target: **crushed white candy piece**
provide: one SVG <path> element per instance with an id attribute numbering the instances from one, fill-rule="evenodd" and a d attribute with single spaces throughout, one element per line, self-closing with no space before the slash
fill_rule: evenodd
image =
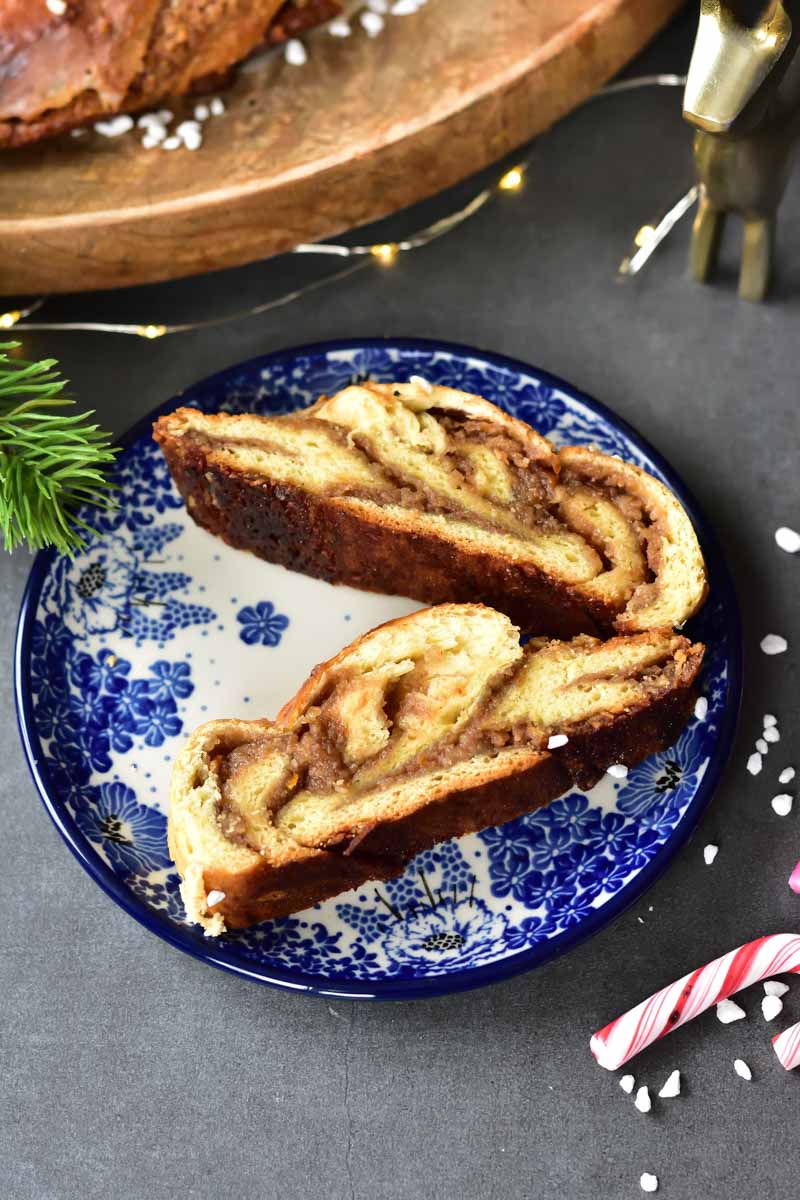
<path id="1" fill-rule="evenodd" d="M 748 1081 L 752 1080 L 752 1072 L 747 1063 L 740 1059 L 736 1059 L 734 1062 L 734 1069 L 737 1075 Z"/>
<path id="2" fill-rule="evenodd" d="M 708 711 L 708 701 L 706 697 L 700 696 L 697 700 L 694 709 L 694 715 L 697 720 L 701 721 L 705 721 Z"/>
<path id="3" fill-rule="evenodd" d="M 725 999 L 716 1004 L 716 1014 L 721 1023 L 726 1024 L 742 1019 L 746 1017 L 746 1012 L 737 1004 L 733 1000 Z"/>
<path id="4" fill-rule="evenodd" d="M 183 134 L 183 141 L 184 145 L 188 150 L 193 151 L 199 149 L 202 144 L 202 133 L 198 130 L 189 130 Z"/>
<path id="5" fill-rule="evenodd" d="M 346 38 L 350 36 L 352 31 L 349 21 L 343 17 L 333 19 L 328 25 L 327 29 L 330 35 L 339 38 Z"/>
<path id="6" fill-rule="evenodd" d="M 418 375 L 410 375 L 409 382 L 416 385 L 429 394 L 433 392 L 433 385 L 426 379 Z"/>
<path id="7" fill-rule="evenodd" d="M 220 116 L 224 114 L 226 110 L 226 107 L 223 100 L 219 97 L 213 97 L 209 104 L 210 111 L 213 116 Z"/>
<path id="8" fill-rule="evenodd" d="M 644 1192 L 655 1193 L 658 1188 L 658 1180 L 657 1176 L 651 1173 L 645 1172 L 640 1176 L 640 1187 Z"/>
<path id="9" fill-rule="evenodd" d="M 622 779 L 628 777 L 628 767 L 623 764 L 613 764 L 607 768 L 607 774 L 613 777 Z"/>
<path id="10" fill-rule="evenodd" d="M 624 1074 L 619 1080 L 619 1085 L 626 1094 L 632 1094 L 635 1083 L 635 1077 L 631 1074 Z"/>
<path id="11" fill-rule="evenodd" d="M 785 768 L 778 776 L 778 782 L 781 784 L 788 784 L 794 780 L 796 772 L 793 767 L 790 766 Z"/>
<path id="12" fill-rule="evenodd" d="M 546 749 L 551 750 L 559 748 L 567 744 L 569 740 L 568 736 L 563 734 L 554 734 L 549 737 Z"/>
<path id="13" fill-rule="evenodd" d="M 70 136 L 74 138 L 78 138 L 84 136 L 87 131 L 85 128 L 78 128 L 71 130 Z"/>
<path id="14" fill-rule="evenodd" d="M 174 114 L 171 110 L 163 109 L 157 111 L 156 115 L 161 122 L 168 125 L 173 119 Z"/>
<path id="15" fill-rule="evenodd" d="M 761 772 L 762 768 L 762 757 L 760 753 L 755 752 L 748 757 L 747 764 L 746 763 L 748 772 L 755 776 Z"/>
<path id="16" fill-rule="evenodd" d="M 412 15 L 417 12 L 420 6 L 420 0 L 395 0 L 390 9 L 391 15 L 396 16 Z"/>
<path id="17" fill-rule="evenodd" d="M 207 905 L 212 906 L 217 904 L 224 900 L 226 896 L 225 892 L 218 890 L 212 890 L 207 895 Z"/>
<path id="18" fill-rule="evenodd" d="M 764 982 L 764 990 L 766 995 L 782 996 L 789 991 L 789 985 L 779 980 L 768 980 Z"/>
<path id="19" fill-rule="evenodd" d="M 148 132 L 143 137 L 141 141 L 142 148 L 151 149 L 157 147 L 164 141 L 164 137 L 153 136 L 153 134 Z"/>
<path id="20" fill-rule="evenodd" d="M 762 755 L 767 754 L 769 749 L 768 744 L 765 739 L 762 737 L 757 739 L 755 745 L 758 752 Z"/>
<path id="21" fill-rule="evenodd" d="M 763 721 L 763 727 L 765 728 L 777 725 L 777 718 L 772 714 L 766 713 L 768 714 L 764 714 Z"/>
<path id="22" fill-rule="evenodd" d="M 769 1022 L 777 1017 L 781 1012 L 783 1008 L 783 1001 L 779 996 L 772 994 L 767 994 L 762 998 L 761 1005 L 762 1013 L 765 1021 Z"/>
<path id="23" fill-rule="evenodd" d="M 384 16 L 389 10 L 389 0 L 366 0 L 366 4 L 368 9 L 373 12 Z"/>
<path id="24" fill-rule="evenodd" d="M 199 103 L 194 108 L 194 116 L 196 120 L 202 122 L 207 120 L 210 115 L 210 107 L 205 103 Z"/>
<path id="25" fill-rule="evenodd" d="M 124 114 L 114 117 L 107 121 L 99 121 L 94 124 L 94 130 L 103 136 L 111 138 L 119 136 L 131 130 L 134 126 L 133 119 L 129 116 Z"/>
<path id="26" fill-rule="evenodd" d="M 800 549 L 800 533 L 788 527 L 779 527 L 775 533 L 775 540 L 778 546 L 787 553 L 797 553 Z"/>
<path id="27" fill-rule="evenodd" d="M 170 151 L 178 149 L 181 145 L 181 139 L 174 135 L 167 138 L 163 141 L 162 146 L 164 150 Z"/>
<path id="28" fill-rule="evenodd" d="M 183 137 L 188 132 L 194 131 L 199 132 L 200 128 L 199 122 L 195 120 L 190 119 L 182 121 L 176 128 L 175 132 L 178 136 Z"/>
<path id="29" fill-rule="evenodd" d="M 307 60 L 307 52 L 302 42 L 298 39 L 291 39 L 287 41 L 285 48 L 284 56 L 287 63 L 294 66 L 302 66 L 306 64 Z"/>
<path id="30" fill-rule="evenodd" d="M 370 38 L 376 36 L 384 29 L 384 18 L 377 13 L 368 10 L 361 13 L 359 19 L 362 26 Z"/>
<path id="31" fill-rule="evenodd" d="M 66 0 L 46 0 L 46 6 L 50 12 L 57 16 L 61 16 L 65 14 L 67 10 L 67 5 Z"/>
<path id="32" fill-rule="evenodd" d="M 704 847 L 703 852 L 704 860 L 706 865 L 712 865 L 719 851 L 719 847 L 713 844 L 709 844 Z"/>
<path id="33" fill-rule="evenodd" d="M 764 739 L 769 743 L 776 743 L 780 741 L 780 733 L 776 725 L 764 729 L 763 734 Z"/>
<path id="34" fill-rule="evenodd" d="M 791 795 L 787 793 L 781 793 L 772 798 L 771 803 L 771 807 L 776 814 L 782 817 L 788 816 L 791 812 L 793 804 L 793 799 Z"/>
<path id="35" fill-rule="evenodd" d="M 681 1091 L 681 1079 L 679 1070 L 675 1069 L 670 1075 L 657 1095 L 661 1098 L 673 1098 L 679 1096 Z"/>
<path id="36" fill-rule="evenodd" d="M 788 648 L 788 643 L 786 639 L 780 635 L 772 634 L 768 634 L 761 641 L 760 646 L 763 652 L 768 655 L 775 655 L 785 652 Z"/>
<path id="37" fill-rule="evenodd" d="M 652 1103 L 647 1085 L 642 1085 L 637 1091 L 634 1103 L 637 1110 L 643 1113 L 649 1113 L 652 1107 Z"/>

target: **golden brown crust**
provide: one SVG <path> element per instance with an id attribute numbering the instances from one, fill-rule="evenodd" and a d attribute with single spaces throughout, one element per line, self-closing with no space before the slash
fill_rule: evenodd
<path id="1" fill-rule="evenodd" d="M 282 0 L 70 0 L 63 16 L 51 13 L 43 0 L 4 0 L 0 7 L 0 147 L 17 147 L 115 113 L 136 111 L 193 90 L 200 81 L 220 76 L 265 41 L 281 41 L 320 21 L 329 20 L 341 7 L 333 0 L 300 0 L 286 5 Z M 274 18 L 276 26 L 273 38 L 268 35 Z"/>
<path id="2" fill-rule="evenodd" d="M 641 682 L 633 698 L 570 724 L 568 744 L 553 751 L 546 750 L 547 731 L 528 745 L 465 752 L 468 757 L 420 766 L 421 776 L 410 776 L 414 794 L 409 801 L 398 797 L 409 784 L 400 775 L 378 785 L 380 818 L 368 815 L 342 791 L 335 799 L 332 821 L 324 838 L 303 831 L 293 814 L 284 821 L 296 801 L 278 797 L 269 833 L 256 850 L 248 841 L 229 843 L 218 821 L 226 774 L 213 764 L 238 747 L 285 746 L 287 737 L 305 731 L 338 681 L 350 681 L 355 670 L 370 672 L 388 656 L 405 660 L 409 650 L 404 634 L 450 620 L 446 630 L 464 624 L 466 640 L 474 645 L 487 621 L 513 633 L 505 619 L 477 606 L 443 606 L 394 620 L 364 635 L 315 671 L 275 722 L 215 721 L 193 732 L 176 762 L 171 797 L 169 847 L 183 880 L 188 912 L 215 934 L 225 925 L 233 928 L 289 914 L 364 883 L 397 876 L 414 855 L 440 841 L 502 823 L 540 808 L 573 786 L 591 787 L 614 762 L 631 766 L 674 742 L 693 709 L 695 684 L 704 649 L 675 634 L 646 634 L 599 643 L 583 637 L 568 645 L 536 641 L 527 651 L 515 650 L 521 661 L 536 660 L 541 653 L 564 662 L 590 654 L 607 663 L 610 647 L 615 661 L 642 662 L 641 650 L 651 648 L 650 663 L 668 664 L 667 673 Z M 513 675 L 485 682 L 490 696 L 517 686 Z M 491 713 L 479 705 L 474 711 L 483 728 L 492 727 Z M 481 662 L 495 658 L 494 642 L 488 641 Z M 580 691 L 585 675 L 578 675 L 567 685 Z M 208 892 L 225 893 L 209 906 Z M 215 790 L 203 793 L 211 774 Z"/>
<path id="3" fill-rule="evenodd" d="M 586 446 L 555 450 L 542 436 L 479 397 L 438 388 L 411 395 L 408 384 L 371 385 L 348 389 L 290 418 L 258 418 L 200 414 L 184 407 L 158 420 L 153 431 L 193 519 L 232 545 L 311 576 L 375 591 L 404 594 L 428 603 L 481 601 L 505 612 L 524 628 L 557 637 L 612 631 L 631 633 L 681 624 L 703 604 L 707 590 L 703 560 L 691 523 L 678 501 L 664 485 L 638 468 Z M 362 405 L 376 404 L 422 412 L 427 400 L 431 412 L 456 413 L 480 432 L 471 447 L 486 454 L 504 439 L 525 466 L 519 479 L 531 479 L 542 497 L 521 512 L 506 502 L 488 504 L 467 485 L 448 494 L 426 486 L 413 465 L 392 481 L 393 464 L 368 447 L 370 433 L 357 427 L 371 419 Z M 229 453 L 231 447 L 249 448 L 255 459 L 259 445 L 287 464 L 293 457 L 269 440 L 292 429 L 299 440 L 315 426 L 340 466 L 335 488 L 307 487 L 287 474 L 249 468 Z M 562 575 L 550 569 L 551 560 L 528 553 L 538 537 L 556 536 L 547 521 L 572 541 L 573 560 L 564 551 Z M 414 505 L 438 504 L 453 503 L 454 518 L 415 513 Z M 512 533 L 505 541 L 486 535 L 487 516 Z M 408 506 L 391 495 L 404 487 L 415 494 Z M 475 536 L 465 537 L 457 504 L 467 503 L 463 516 Z M 506 451 L 501 448 L 493 461 L 502 464 Z"/>
<path id="4" fill-rule="evenodd" d="M 321 579 L 386 594 L 400 593 L 430 604 L 449 602 L 482 603 L 503 611 L 524 628 L 560 638 L 612 630 L 616 613 L 609 605 L 574 595 L 568 587 L 554 583 L 530 561 L 513 563 L 478 548 L 455 547 L 449 538 L 399 528 L 388 513 L 358 513 L 336 498 L 313 495 L 292 485 L 248 476 L 210 461 L 208 451 L 187 437 L 174 437 L 173 424 L 186 409 L 157 420 L 153 434 L 165 455 L 174 480 L 194 521 L 236 548 L 247 550 L 266 560 Z M 398 578 L 397 562 L 404 562 L 402 577 Z"/>

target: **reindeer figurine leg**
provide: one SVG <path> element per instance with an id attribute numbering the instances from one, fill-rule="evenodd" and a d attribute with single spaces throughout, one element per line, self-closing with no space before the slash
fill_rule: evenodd
<path id="1" fill-rule="evenodd" d="M 693 226 L 690 251 L 690 270 L 694 279 L 699 282 L 705 282 L 716 263 L 720 240 L 726 214 L 714 206 L 703 191 Z"/>
<path id="2" fill-rule="evenodd" d="M 762 301 L 767 292 L 771 275 L 775 230 L 775 217 L 745 219 L 739 286 L 739 294 L 741 298 L 751 301 Z"/>

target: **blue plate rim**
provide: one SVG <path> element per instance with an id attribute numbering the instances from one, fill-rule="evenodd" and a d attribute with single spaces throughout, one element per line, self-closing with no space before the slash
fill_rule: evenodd
<path id="1" fill-rule="evenodd" d="M 545 942 L 484 966 L 426 978 L 335 982 L 323 977 L 279 968 L 248 968 L 238 957 L 186 926 L 177 926 L 135 896 L 86 842 L 73 819 L 54 802 L 48 789 L 48 773 L 34 720 L 32 697 L 27 671 L 33 623 L 46 573 L 56 556 L 53 550 L 39 551 L 35 557 L 22 598 L 17 625 L 14 659 L 14 690 L 18 726 L 28 766 L 43 805 L 68 848 L 97 885 L 129 915 L 149 931 L 194 958 L 238 976 L 278 989 L 341 999 L 400 1000 L 435 997 L 468 990 L 513 977 L 559 957 L 606 927 L 641 897 L 663 873 L 692 834 L 715 791 L 730 757 L 741 705 L 743 650 L 741 621 L 734 583 L 715 533 L 698 502 L 665 458 L 631 425 L 605 405 L 558 376 L 509 356 L 439 339 L 395 337 L 339 338 L 284 348 L 231 365 L 188 386 L 145 415 L 115 441 L 121 451 L 139 439 L 156 418 L 187 402 L 187 393 L 225 381 L 233 371 L 260 370 L 281 360 L 306 355 L 388 348 L 478 358 L 498 369 L 531 375 L 592 408 L 656 464 L 687 511 L 697 532 L 710 574 L 719 590 L 729 623 L 730 639 L 728 696 L 711 760 L 700 784 L 683 817 L 655 857 L 638 874 L 634 880 L 578 926 L 558 937 L 557 944 Z"/>

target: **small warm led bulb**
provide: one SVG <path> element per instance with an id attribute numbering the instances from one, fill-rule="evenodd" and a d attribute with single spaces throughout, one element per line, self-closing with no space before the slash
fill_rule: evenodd
<path id="1" fill-rule="evenodd" d="M 0 328 L 9 329 L 16 325 L 19 321 L 21 317 L 21 313 L 15 310 L 0 314 Z"/>
<path id="2" fill-rule="evenodd" d="M 652 240 L 655 234 L 655 228 L 651 225 L 643 225 L 637 232 L 634 239 L 635 245 L 640 248 L 649 244 Z"/>
<path id="3" fill-rule="evenodd" d="M 392 265 L 396 258 L 398 253 L 398 246 L 394 243 L 372 245 L 371 250 L 372 255 L 380 261 L 384 265 Z"/>
<path id="4" fill-rule="evenodd" d="M 166 331 L 166 326 L 159 324 L 149 324 L 137 327 L 137 333 L 142 336 L 148 339 L 155 339 L 164 335 Z"/>
<path id="5" fill-rule="evenodd" d="M 524 180 L 523 171 L 521 167 L 513 167 L 502 176 L 498 185 L 502 190 L 517 190 L 521 187 Z"/>

